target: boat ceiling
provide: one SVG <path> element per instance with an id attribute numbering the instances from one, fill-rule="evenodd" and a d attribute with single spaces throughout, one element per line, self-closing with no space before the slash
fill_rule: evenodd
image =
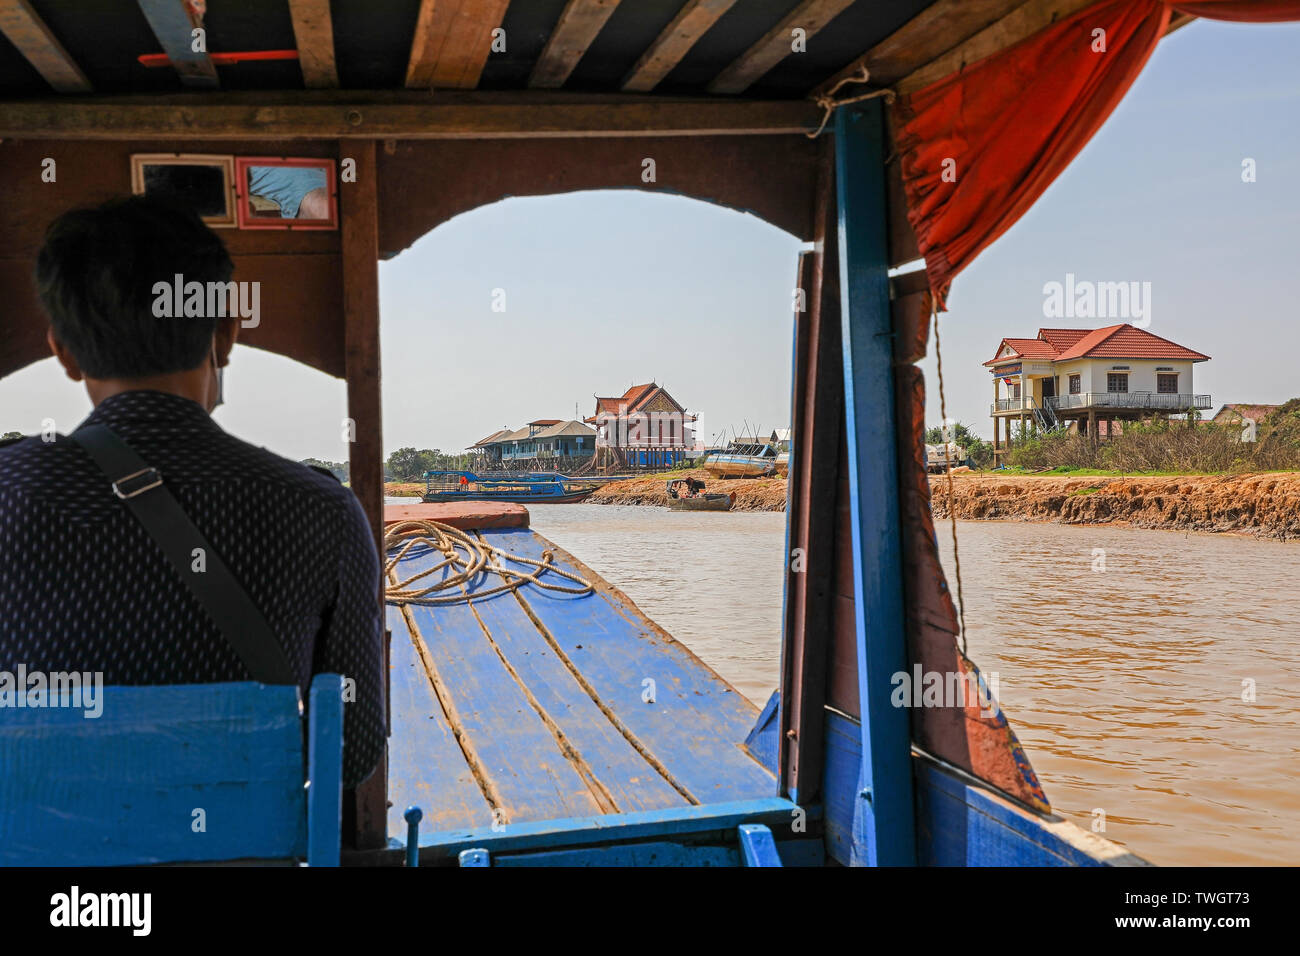
<path id="1" fill-rule="evenodd" d="M 927 41 L 916 46 L 919 61 L 931 60 L 1020 5 L 1020 0 L 741 0 L 305 0 L 97 0 L 0 0 L 0 98 L 13 100 L 73 95 L 160 95 L 191 91 L 292 91 L 312 87 L 348 90 L 453 89 L 495 91 L 554 90 L 588 93 L 636 92 L 689 97 L 802 98 L 933 6 L 943 14 L 922 24 Z M 291 58 L 221 64 L 212 55 L 286 50 Z M 206 29 L 206 54 L 189 55 L 189 28 L 198 22 Z M 791 52 L 791 31 L 800 26 L 807 32 L 807 52 Z M 506 51 L 486 53 L 494 28 L 505 30 Z M 172 54 L 172 63 L 145 67 L 140 56 Z"/>

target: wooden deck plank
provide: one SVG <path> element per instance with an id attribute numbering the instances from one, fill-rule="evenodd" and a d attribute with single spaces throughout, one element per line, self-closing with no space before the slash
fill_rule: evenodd
<path id="1" fill-rule="evenodd" d="M 485 781 L 489 794 L 504 813 L 501 823 L 543 820 L 605 812 L 592 791 L 561 750 L 557 740 L 538 715 L 485 636 L 473 609 L 464 604 L 431 607 L 410 605 L 408 610 L 419 631 L 421 648 L 439 676 L 439 689 L 453 726 Z M 413 552 L 396 568 L 399 579 L 437 563 L 442 554 L 423 549 Z"/>
<path id="2" fill-rule="evenodd" d="M 602 582 L 597 596 L 578 600 L 528 587 L 522 595 L 524 603 L 599 696 L 604 707 L 623 723 L 701 804 L 750 799 L 775 793 L 775 778 L 741 748 L 759 710 L 677 642 L 642 615 L 624 595 Z M 537 559 L 546 547 L 554 550 L 561 567 L 591 576 L 591 570 L 535 533 L 504 530 L 483 531 L 482 538 L 501 549 Z M 654 680 L 656 695 L 653 705 L 642 699 L 645 678 Z"/>
<path id="3" fill-rule="evenodd" d="M 389 746 L 389 799 L 387 835 L 405 840 L 407 826 L 401 814 L 411 805 L 419 806 L 423 813 L 422 829 L 437 831 L 467 826 L 491 826 L 492 810 L 473 774 L 433 690 L 400 608 L 389 606 L 386 619 L 392 634 L 390 653 L 390 701 L 392 729 Z"/>
<path id="4" fill-rule="evenodd" d="M 671 785 L 608 717 L 601 709 L 545 639 L 514 595 L 504 595 L 476 603 L 475 609 L 501 651 L 539 705 L 549 715 L 618 811 L 648 810 L 688 805 L 688 800 Z M 570 598 L 584 602 L 587 597 Z"/>

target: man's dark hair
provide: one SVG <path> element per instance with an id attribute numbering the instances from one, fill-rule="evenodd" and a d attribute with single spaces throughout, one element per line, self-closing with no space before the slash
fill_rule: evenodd
<path id="1" fill-rule="evenodd" d="M 163 200 L 135 196 L 61 214 L 50 226 L 37 258 L 36 279 L 40 300 L 49 315 L 55 337 L 70 351 L 85 375 L 94 378 L 135 378 L 195 369 L 211 350 L 217 320 L 215 315 L 158 317 L 154 315 L 155 283 L 164 282 L 170 287 L 179 273 L 183 283 L 229 282 L 234 267 L 222 240 L 193 212 Z"/>

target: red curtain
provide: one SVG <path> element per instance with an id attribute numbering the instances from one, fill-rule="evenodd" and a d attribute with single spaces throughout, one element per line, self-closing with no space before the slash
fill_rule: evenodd
<path id="1" fill-rule="evenodd" d="M 1213 19 L 1260 22 L 1300 20 L 1300 0 L 1192 0 L 1170 3 L 1159 0 L 1103 0 L 1007 49 L 895 102 L 894 120 L 908 211 L 936 302 L 942 309 L 953 277 L 1028 210 L 1106 120 L 1142 69 L 1167 27 L 1171 10 Z"/>
<path id="2" fill-rule="evenodd" d="M 1268 22 L 1280 22 L 1300 19 L 1300 3 L 1295 0 L 1190 0 L 1186 2 L 1175 0 L 1169 5 L 1178 12 L 1208 19 L 1228 21 L 1261 23 Z"/>

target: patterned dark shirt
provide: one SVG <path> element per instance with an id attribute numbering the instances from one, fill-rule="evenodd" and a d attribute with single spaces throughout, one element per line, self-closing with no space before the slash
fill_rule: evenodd
<path id="1" fill-rule="evenodd" d="M 356 699 L 345 704 L 345 784 L 352 785 L 370 774 L 379 759 L 386 732 L 382 666 L 383 640 L 378 561 L 369 527 L 356 497 L 333 478 L 227 435 L 198 404 L 176 395 L 133 390 L 105 399 L 84 422 L 107 425 L 161 475 L 180 505 L 257 605 L 283 646 L 305 696 L 313 674 L 334 672 L 355 680 Z M 0 671 L 101 671 L 105 685 L 183 684 L 250 680 L 246 669 L 153 540 L 114 494 L 102 471 L 79 445 L 65 438 L 46 443 L 38 435 L 0 448 Z"/>

